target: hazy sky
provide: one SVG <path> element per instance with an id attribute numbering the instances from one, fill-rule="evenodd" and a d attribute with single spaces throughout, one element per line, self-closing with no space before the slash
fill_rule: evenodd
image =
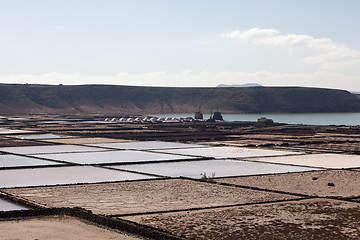
<path id="1" fill-rule="evenodd" d="M 196 0 L 0 0 L 0 83 L 79 84 L 104 84 L 174 86 L 215 86 L 219 84 L 240 84 L 254 82 L 269 86 L 303 86 L 337 88 L 360 92 L 360 0 L 354 0 Z"/>

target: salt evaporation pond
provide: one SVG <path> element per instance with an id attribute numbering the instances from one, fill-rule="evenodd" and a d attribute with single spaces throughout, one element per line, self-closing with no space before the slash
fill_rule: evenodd
<path id="1" fill-rule="evenodd" d="M 158 161 L 167 161 L 176 160 L 191 159 L 195 159 L 198 157 L 191 157 L 176 155 L 157 153 L 151 152 L 135 151 L 131 151 L 126 150 L 122 151 L 117 151 L 95 152 L 72 153 L 54 154 L 44 154 L 40 156 L 44 158 L 62 161 L 81 164 L 93 164 L 116 163 L 131 163 L 135 162 Z"/>
<path id="2" fill-rule="evenodd" d="M 34 140 L 51 139 L 68 138 L 70 137 L 68 136 L 63 136 L 52 134 L 31 134 L 33 135 L 28 135 L 18 136 L 22 139 L 27 140 Z"/>
<path id="3" fill-rule="evenodd" d="M 0 188 L 20 187 L 33 186 L 54 185 L 65 184 L 88 183 L 120 181 L 146 179 L 154 178 L 146 175 L 132 173 L 113 170 L 88 166 L 66 166 L 62 167 L 41 168 L 27 169 L 22 169 L 0 170 Z"/>
<path id="4" fill-rule="evenodd" d="M 0 158 L 0 168 L 13 167 L 25 167 L 38 166 L 55 165 L 59 165 L 62 163 L 59 163 L 51 161 L 42 160 L 34 158 L 21 156 L 13 155 L 1 155 Z"/>
<path id="5" fill-rule="evenodd" d="M 272 163 L 289 164 L 305 166 L 314 167 L 331 168 L 336 169 L 349 168 L 353 168 L 360 167 L 360 155 L 332 154 L 305 154 L 307 155 L 290 156 L 286 156 L 266 158 L 261 158 L 251 159 L 252 161 L 256 161 Z"/>
<path id="6" fill-rule="evenodd" d="M 202 148 L 180 149 L 158 150 L 154 150 L 158 152 L 163 152 L 176 154 L 180 154 L 192 156 L 210 157 L 215 158 L 238 158 L 249 157 L 272 156 L 285 155 L 298 154 L 302 154 L 298 152 L 286 151 L 267 150 L 261 149 L 242 148 L 232 147 L 210 147 L 206 148 Z"/>
<path id="7" fill-rule="evenodd" d="M 179 176 L 195 178 L 201 178 L 201 174 L 206 173 L 207 176 L 211 176 L 214 172 L 216 177 L 245 176 L 249 175 L 270 174 L 279 173 L 298 172 L 318 170 L 322 169 L 303 167 L 293 166 L 276 164 L 272 164 L 256 162 L 233 160 L 208 160 L 206 161 L 176 162 L 174 163 L 162 163 L 144 164 L 120 166 L 111 166 L 111 168 L 122 169 L 165 176 L 174 177 L 181 177 Z"/>
<path id="8" fill-rule="evenodd" d="M 100 151 L 104 151 L 104 149 L 86 146 L 68 145 L 44 145 L 40 146 L 32 146 L 12 147 L 4 147 L 0 148 L 0 151 L 19 154 L 39 154 L 54 153 L 75 152 L 79 152 Z"/>
<path id="9" fill-rule="evenodd" d="M 190 148 L 209 147 L 205 145 L 189 144 L 179 143 L 173 142 L 151 141 L 141 141 L 139 142 L 122 142 L 106 143 L 86 144 L 86 145 L 90 146 L 101 147 L 119 149 L 129 149 L 140 150 L 161 149 L 169 149 L 186 148 Z"/>
<path id="10" fill-rule="evenodd" d="M 27 208 L 23 207 L 20 206 L 6 201 L 1 199 L 0 200 L 0 211 L 5 211 L 22 210 L 27 210 Z"/>

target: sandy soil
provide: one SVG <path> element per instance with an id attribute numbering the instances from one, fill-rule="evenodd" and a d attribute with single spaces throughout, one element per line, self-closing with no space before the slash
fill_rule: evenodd
<path id="1" fill-rule="evenodd" d="M 192 239 L 199 239 L 216 240 L 221 239 L 225 240 L 244 239 L 331 239 L 360 239 L 360 230 L 358 220 L 360 217 L 360 204 L 330 200 L 318 200 L 295 201 L 284 203 L 255 205 L 208 210 L 160 214 L 126 217 L 129 220 L 159 228 L 178 236 L 186 237 Z"/>
<path id="2" fill-rule="evenodd" d="M 73 186 L 7 189 L 3 191 L 19 196 L 26 199 L 40 203 L 49 207 L 73 207 L 78 206 L 92 211 L 97 214 L 106 214 L 110 215 L 173 210 L 218 206 L 279 200 L 294 199 L 297 197 L 286 195 L 238 188 L 188 180 L 175 179 L 171 180 L 139 181 L 131 182 L 100 184 L 93 184 Z"/>
<path id="3" fill-rule="evenodd" d="M 34 131 L 26 130 L 11 129 L 9 128 L 0 128 L 0 135 L 9 134 L 21 134 L 30 133 L 34 133 Z"/>
<path id="4" fill-rule="evenodd" d="M 360 182 L 360 172 L 347 170 L 329 170 L 323 171 L 306 172 L 258 176 L 240 177 L 216 179 L 217 182 L 228 183 L 238 185 L 256 187 L 264 189 L 276 190 L 294 193 L 304 194 L 314 196 L 319 196 L 323 197 L 328 196 L 335 197 L 353 197 L 360 196 L 360 190 L 359 186 Z M 333 184 L 335 186 L 328 186 Z"/>
<path id="5" fill-rule="evenodd" d="M 335 144 L 331 143 L 323 144 L 312 144 L 306 145 L 306 147 L 313 148 L 325 149 L 334 150 L 351 151 L 360 151 L 360 142 L 354 142 L 350 143 L 341 143 Z"/>
<path id="6" fill-rule="evenodd" d="M 78 138 L 60 139 L 49 139 L 43 140 L 43 141 L 55 143 L 70 144 L 89 144 L 102 143 L 121 142 L 128 142 L 131 140 L 120 139 L 104 138 L 100 138 L 94 137 L 96 138 Z"/>
<path id="7" fill-rule="evenodd" d="M 5 138 L 1 138 L 0 136 L 0 147 L 7 147 L 24 146 L 31 146 L 44 145 L 48 145 L 48 143 L 43 142 L 37 142 L 25 140 L 19 139 Z"/>
<path id="8" fill-rule="evenodd" d="M 50 239 L 55 240 L 71 240 L 75 239 L 79 240 L 98 239 L 106 239 L 129 240 L 144 239 L 142 238 L 112 231 L 92 225 L 87 224 L 75 218 L 64 216 L 57 216 L 53 217 L 47 217 L 23 220 L 5 221 L 0 221 L 0 239 L 5 240 L 32 240 L 36 239 L 41 240 L 46 240 Z"/>
<path id="9" fill-rule="evenodd" d="M 349 134 L 343 135 L 345 134 L 325 133 L 316 133 L 313 135 L 305 135 L 293 136 L 286 134 L 279 134 L 275 135 L 269 134 L 254 134 L 234 136 L 234 140 L 214 141 L 209 141 L 204 143 L 216 145 L 237 146 L 248 146 L 246 145 L 262 146 L 270 144 L 277 145 L 287 144 L 290 146 L 296 146 L 305 148 L 318 149 L 326 149 L 331 151 L 334 150 L 339 150 L 352 152 L 356 151 L 360 151 L 360 142 L 359 135 Z"/>
<path id="10" fill-rule="evenodd" d="M 258 140 L 246 139 L 242 139 L 244 140 L 228 141 L 212 141 L 202 142 L 202 144 L 217 145 L 222 145 L 236 147 L 247 147 L 245 146 L 251 145 L 258 146 L 266 144 L 273 144 L 275 145 L 280 143 L 278 141 L 264 140 Z"/>

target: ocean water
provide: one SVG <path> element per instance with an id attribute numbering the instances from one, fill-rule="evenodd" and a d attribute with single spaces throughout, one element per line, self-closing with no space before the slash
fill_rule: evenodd
<path id="1" fill-rule="evenodd" d="M 360 113 L 295 113 L 291 114 L 289 113 L 269 114 L 263 113 L 265 114 L 222 114 L 225 121 L 257 121 L 258 118 L 262 117 L 266 117 L 272 119 L 276 122 L 280 123 L 297 124 L 327 125 L 344 125 L 353 126 L 360 125 Z M 160 114 L 154 116 L 161 117 L 184 117 L 189 116 L 194 117 L 194 114 L 191 113 L 187 114 Z M 204 119 L 208 119 L 210 116 L 210 114 L 204 114 Z"/>

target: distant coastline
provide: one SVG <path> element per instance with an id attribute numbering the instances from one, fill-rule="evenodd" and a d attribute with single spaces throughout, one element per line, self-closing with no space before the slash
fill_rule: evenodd
<path id="1" fill-rule="evenodd" d="M 322 125 L 337 125 L 356 126 L 360 126 L 360 113 L 275 113 L 263 113 L 259 114 L 222 114 L 225 121 L 250 121 L 255 122 L 259 118 L 264 116 L 273 120 L 278 123 L 297 124 Z M 194 117 L 190 112 L 186 114 L 156 114 L 153 116 L 160 117 L 185 117 L 189 116 Z M 204 119 L 208 119 L 210 116 L 210 114 L 204 114 Z"/>

